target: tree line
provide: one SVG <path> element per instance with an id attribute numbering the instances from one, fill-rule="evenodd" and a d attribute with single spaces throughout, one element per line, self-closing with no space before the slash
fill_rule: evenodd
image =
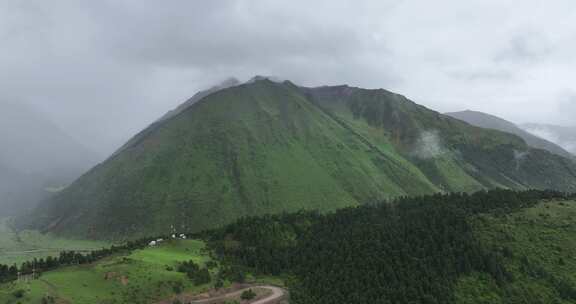
<path id="1" fill-rule="evenodd" d="M 285 276 L 291 293 L 291 302 L 299 304 L 341 303 L 454 303 L 454 284 L 460 276 L 474 272 L 486 273 L 501 287 L 514 280 L 512 272 L 507 269 L 503 260 L 507 253 L 484 247 L 475 235 L 469 220 L 472 216 L 484 213 L 502 215 L 532 206 L 544 199 L 573 199 L 575 196 L 555 191 L 525 191 L 493 190 L 471 194 L 455 193 L 403 198 L 343 209 L 327 214 L 310 211 L 242 218 L 229 225 L 190 236 L 204 239 L 221 268 L 215 279 L 215 287 L 222 286 L 224 280 L 243 282 L 246 272 Z M 143 238 L 118 246 L 96 250 L 85 254 L 72 251 L 62 251 L 59 256 L 25 262 L 20 267 L 0 264 L 0 282 L 14 281 L 21 274 L 39 273 L 70 265 L 91 263 L 116 253 L 145 248 L 154 238 Z M 200 284 L 212 281 L 208 269 L 214 265 L 201 268 L 193 262 L 184 262 L 178 269 Z M 576 289 L 572 286 L 562 286 L 566 294 L 572 294 Z"/>
<path id="2" fill-rule="evenodd" d="M 57 257 L 49 256 L 45 258 L 35 258 L 29 261 L 23 262 L 20 266 L 0 264 L 0 283 L 4 283 L 17 280 L 18 274 L 22 275 L 39 274 L 43 272 L 56 269 L 64 266 L 84 264 L 88 264 L 120 252 L 130 251 L 146 247 L 153 238 L 144 238 L 130 241 L 122 245 L 114 245 L 108 248 L 104 248 L 84 253 L 73 251 L 61 251 Z"/>
<path id="3" fill-rule="evenodd" d="M 257 273 L 276 275 L 283 274 L 290 278 L 287 282 L 291 293 L 291 303 L 304 304 L 329 303 L 454 303 L 454 285 L 460 276 L 474 272 L 487 273 L 500 287 L 514 280 L 513 273 L 507 269 L 503 260 L 506 253 L 484 247 L 473 232 L 469 217 L 483 213 L 500 215 L 531 206 L 544 199 L 567 199 L 573 197 L 564 193 L 553 191 L 525 191 L 491 190 L 473 194 L 459 193 L 400 198 L 394 201 L 343 209 L 329 214 L 307 212 L 244 218 L 223 228 L 206 232 L 206 237 L 210 246 L 225 265 L 242 265 Z"/>

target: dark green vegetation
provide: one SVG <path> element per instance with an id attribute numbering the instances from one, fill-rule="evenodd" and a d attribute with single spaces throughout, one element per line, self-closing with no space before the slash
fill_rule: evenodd
<path id="1" fill-rule="evenodd" d="M 242 265 L 249 270 L 272 275 L 287 275 L 291 296 L 291 303 L 550 303 L 576 303 L 576 242 L 572 239 L 576 229 L 576 203 L 562 193 L 535 191 L 517 192 L 496 190 L 472 194 L 453 194 L 401 199 L 389 204 L 342 209 L 332 214 L 304 213 L 245 218 L 226 227 L 209 233 L 210 245 L 226 265 Z"/>
<path id="2" fill-rule="evenodd" d="M 494 288 L 494 282 L 481 274 L 475 273 L 464 277 L 459 280 L 457 286 L 457 299 L 459 303 L 576 303 L 576 261 L 574 257 L 576 252 L 576 245 L 574 237 L 576 233 L 576 202 L 559 199 L 541 202 L 529 208 L 525 208 L 509 213 L 496 212 L 491 214 L 484 214 L 475 218 L 472 222 L 476 236 L 487 247 L 501 254 L 503 262 L 506 268 L 513 276 L 513 280 L 501 288 Z"/>
<path id="3" fill-rule="evenodd" d="M 185 274 L 193 281 L 195 285 L 199 285 L 206 284 L 211 282 L 210 270 L 206 267 L 203 268 L 192 260 L 181 263 L 178 267 L 178 271 Z"/>
<path id="4" fill-rule="evenodd" d="M 241 295 L 241 299 L 244 300 L 251 300 L 255 298 L 256 297 L 256 293 L 252 290 L 251 289 L 244 291 Z"/>
<path id="5" fill-rule="evenodd" d="M 560 146 L 547 140 L 534 135 L 526 131 L 513 123 L 492 115 L 480 112 L 467 110 L 467 111 L 447 113 L 444 114 L 469 123 L 475 126 L 485 128 L 494 129 L 517 135 L 526 141 L 526 143 L 532 147 L 545 150 L 558 155 L 569 158 L 575 158 L 575 156 Z"/>
<path id="6" fill-rule="evenodd" d="M 224 227 L 196 234 L 205 242 L 193 240 L 170 240 L 158 247 L 145 247 L 147 239 L 84 255 L 64 253 L 59 258 L 26 263 L 19 270 L 28 274 L 33 264 L 41 275 L 39 279 L 27 282 L 11 282 L 0 285 L 0 300 L 9 303 L 37 303 L 42 299 L 71 301 L 75 303 L 150 303 L 162 299 L 170 299 L 174 294 L 193 295 L 211 288 L 222 288 L 233 282 L 243 282 L 255 275 L 269 284 L 275 280 L 284 279 L 290 290 L 291 303 L 453 303 L 475 304 L 486 303 L 576 303 L 576 240 L 576 196 L 553 191 L 527 191 L 494 190 L 468 194 L 444 194 L 398 199 L 380 204 L 351 207 L 323 214 L 309 211 L 242 218 Z M 0 267 L 0 273 L 8 280 L 13 280 L 14 268 Z"/>
<path id="7" fill-rule="evenodd" d="M 298 87 L 289 82 L 277 83 L 267 80 L 259 80 L 218 91 L 158 122 L 138 135 L 112 157 L 93 169 L 30 215 L 19 220 L 19 226 L 53 232 L 61 235 L 113 239 L 170 233 L 173 225 L 177 230 L 194 232 L 228 223 L 241 216 L 311 209 L 324 211 L 402 196 L 454 191 L 468 192 L 498 187 L 517 189 L 548 188 L 570 191 L 576 190 L 576 163 L 543 150 L 532 149 L 519 137 L 494 130 L 481 129 L 418 105 L 402 96 L 383 90 L 368 90 L 344 86 L 312 88 Z"/>

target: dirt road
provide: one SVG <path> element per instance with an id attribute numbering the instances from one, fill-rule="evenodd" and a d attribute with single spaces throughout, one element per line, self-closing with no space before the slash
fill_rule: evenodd
<path id="1" fill-rule="evenodd" d="M 267 289 L 272 291 L 272 294 L 266 298 L 257 301 L 250 304 L 265 304 L 270 303 L 274 301 L 279 300 L 283 297 L 285 296 L 285 291 L 282 289 L 278 287 L 270 286 L 260 286 L 260 288 L 262 288 Z"/>
<path id="2" fill-rule="evenodd" d="M 264 289 L 271 291 L 272 293 L 264 298 L 254 301 L 249 304 L 269 304 L 276 303 L 280 300 L 286 295 L 286 291 L 284 289 L 274 286 L 258 285 L 242 289 L 222 295 L 216 297 L 199 300 L 195 300 L 190 302 L 190 304 L 207 304 L 222 301 L 239 296 L 246 290 L 255 288 Z"/>

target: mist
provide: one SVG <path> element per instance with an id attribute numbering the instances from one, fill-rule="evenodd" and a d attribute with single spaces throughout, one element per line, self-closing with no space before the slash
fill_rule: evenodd
<path id="1" fill-rule="evenodd" d="M 440 136 L 436 130 L 428 130 L 421 133 L 418 139 L 412 152 L 412 154 L 419 158 L 423 159 L 427 159 L 436 158 L 447 152 L 447 151 L 443 146 L 441 142 Z"/>
<path id="2" fill-rule="evenodd" d="M 0 99 L 26 103 L 39 110 L 81 144 L 101 154 L 110 154 L 134 134 L 198 92 L 232 76 L 244 81 L 257 74 L 276 75 L 302 85 L 348 84 L 368 88 L 384 88 L 404 94 L 418 102 L 442 112 L 470 109 L 488 112 L 515 122 L 532 122 L 573 125 L 576 116 L 571 79 L 576 70 L 568 57 L 576 48 L 569 22 L 576 13 L 576 3 L 561 1 L 528 1 L 520 5 L 515 1 L 468 1 L 464 3 L 445 1 L 427 4 L 420 1 L 331 1 L 276 3 L 264 1 L 219 1 L 215 3 L 180 1 L 142 4 L 136 1 L 59 1 L 53 4 L 38 0 L 25 2 L 2 0 L 0 5 L 0 79 L 3 83 Z"/>
<path id="3" fill-rule="evenodd" d="M 576 125 L 576 96 L 572 79 L 576 78 L 576 63 L 572 59 L 576 46 L 571 20 L 576 16 L 576 4 L 568 1 L 505 1 L 479 0 L 460 2 L 444 0 L 431 3 L 413 0 L 284 2 L 228 0 L 214 2 L 172 1 L 168 4 L 125 0 L 47 2 L 42 0 L 22 1 L 0 0 L 0 144 L 0 162 L 8 176 L 21 176 L 36 189 L 66 185 L 119 148 L 136 133 L 174 109 L 197 93 L 232 77 L 245 81 L 256 75 L 274 75 L 307 86 L 347 84 L 367 88 L 383 88 L 403 94 L 421 104 L 441 112 L 471 109 L 493 114 L 517 123 L 534 123 L 569 126 Z M 432 157 L 443 151 L 435 143 L 434 132 L 421 137 L 422 157 Z M 574 151 L 574 142 L 533 131 Z"/>

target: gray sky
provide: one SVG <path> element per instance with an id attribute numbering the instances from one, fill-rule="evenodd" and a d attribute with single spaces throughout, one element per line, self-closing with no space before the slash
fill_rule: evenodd
<path id="1" fill-rule="evenodd" d="M 47 114 L 79 141 L 101 153 L 109 153 L 133 134 L 196 92 L 230 76 L 245 79 L 257 74 L 274 75 L 305 85 L 346 84 L 371 88 L 384 88 L 401 93 L 424 105 L 440 111 L 454 111 L 468 109 L 484 111 L 518 122 L 542 122 L 576 125 L 576 2 L 564 0 L 466 0 L 319 1 L 231 0 L 198 1 L 86 0 L 0 0 L 0 99 L 25 102 Z"/>

